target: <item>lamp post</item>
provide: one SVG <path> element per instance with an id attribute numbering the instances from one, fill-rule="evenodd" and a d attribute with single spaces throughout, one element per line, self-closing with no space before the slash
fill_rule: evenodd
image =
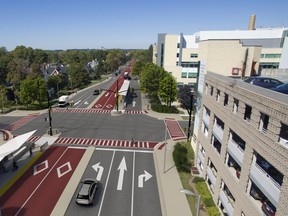
<path id="1" fill-rule="evenodd" d="M 53 135 L 52 128 L 52 122 L 51 111 L 50 100 L 49 96 L 49 92 L 47 89 L 47 96 L 48 102 L 48 106 L 49 120 L 49 135 L 52 136 Z"/>
<path id="2" fill-rule="evenodd" d="M 197 196 L 198 199 L 197 204 L 197 209 L 196 216 L 199 216 L 200 204 L 201 200 L 201 196 L 196 194 L 189 190 L 185 189 L 181 189 L 180 192 L 184 193 L 184 194 L 193 196 Z"/>

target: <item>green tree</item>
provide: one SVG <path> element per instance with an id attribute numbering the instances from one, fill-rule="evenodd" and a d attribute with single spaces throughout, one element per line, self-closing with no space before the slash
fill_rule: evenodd
<path id="1" fill-rule="evenodd" d="M 3 114 L 4 112 L 5 104 L 7 100 L 6 95 L 7 91 L 5 86 L 4 85 L 0 85 L 0 104 L 2 112 Z"/>
<path id="2" fill-rule="evenodd" d="M 171 74 L 167 73 L 166 72 L 166 76 L 160 81 L 159 86 L 158 94 L 162 100 L 164 100 L 166 104 L 167 105 L 171 107 L 172 101 L 173 103 L 176 99 L 177 95 L 177 84 L 175 79 Z"/>
<path id="3" fill-rule="evenodd" d="M 136 61 L 133 66 L 132 73 L 133 76 L 139 76 L 142 70 L 145 65 L 145 64 L 144 62 L 139 60 L 140 61 Z"/>
<path id="4" fill-rule="evenodd" d="M 21 81 L 20 100 L 20 102 L 28 107 L 29 104 L 35 104 L 37 101 L 41 107 L 42 103 L 42 102 L 46 100 L 47 96 L 47 88 L 46 81 L 42 78 L 39 77 L 35 79 L 29 78 L 26 79 Z"/>
<path id="5" fill-rule="evenodd" d="M 178 94 L 178 98 L 180 103 L 180 106 L 188 111 L 191 109 L 191 94 L 192 94 L 190 86 L 186 85 L 183 85 L 185 86 L 179 88 Z"/>
<path id="6" fill-rule="evenodd" d="M 11 60 L 11 55 L 9 55 L 7 49 L 5 47 L 1 47 L 0 50 L 0 85 L 3 84 L 5 84 L 5 81 L 7 77 L 8 71 L 8 64 Z"/>
<path id="7" fill-rule="evenodd" d="M 159 88 L 160 81 L 165 77 L 167 73 L 163 68 L 156 65 L 152 63 L 147 63 L 143 68 L 140 75 L 140 86 L 141 90 L 148 94 L 152 96 L 157 96 Z"/>
<path id="8" fill-rule="evenodd" d="M 109 72 L 114 72 L 120 66 L 126 63 L 126 59 L 124 51 L 119 50 L 117 49 L 113 49 L 108 52 L 106 60 L 107 68 Z"/>
<path id="9" fill-rule="evenodd" d="M 6 80 L 13 83 L 13 87 L 16 92 L 19 91 L 20 87 L 20 82 L 25 79 L 29 71 L 29 63 L 27 60 L 14 58 L 13 60 L 8 63 L 8 71 Z"/>
<path id="10" fill-rule="evenodd" d="M 88 73 L 84 68 L 84 66 L 80 63 L 74 63 L 70 65 L 67 70 L 68 76 L 69 76 L 70 84 L 71 89 L 77 88 L 81 88 L 84 87 L 91 82 L 90 77 Z"/>

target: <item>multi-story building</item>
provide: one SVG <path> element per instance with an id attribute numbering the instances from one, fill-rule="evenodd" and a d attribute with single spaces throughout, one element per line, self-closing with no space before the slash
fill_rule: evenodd
<path id="1" fill-rule="evenodd" d="M 198 61 L 205 62 L 207 71 L 211 71 L 219 73 L 225 76 L 230 76 L 241 77 L 259 74 L 263 68 L 288 68 L 288 28 L 264 28 L 256 29 L 252 28 L 249 30 L 220 31 L 201 31 L 191 35 L 185 35 L 159 34 L 157 48 L 157 65 L 162 67 L 176 78 L 179 86 L 186 84 L 193 87 L 196 81 L 198 64 Z"/>
<path id="2" fill-rule="evenodd" d="M 208 72 L 205 76 L 203 88 L 201 107 L 199 113 L 199 120 L 198 131 L 194 131 L 194 137 L 192 144 L 196 153 L 195 164 L 197 166 L 201 176 L 205 179 L 213 197 L 214 201 L 225 215 L 239 215 L 243 216 L 272 215 L 271 211 L 276 211 L 276 215 L 287 216 L 288 202 L 288 96 L 271 90 L 258 87 L 244 82 L 240 79 L 236 79 L 224 76 L 214 73 Z"/>

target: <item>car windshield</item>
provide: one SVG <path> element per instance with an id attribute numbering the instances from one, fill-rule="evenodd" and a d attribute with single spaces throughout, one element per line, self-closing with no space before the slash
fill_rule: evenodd
<path id="1" fill-rule="evenodd" d="M 283 84 L 276 87 L 277 89 L 284 90 L 288 89 L 288 83 L 284 84 Z"/>
<path id="2" fill-rule="evenodd" d="M 88 198 L 89 193 L 89 189 L 91 185 L 89 184 L 83 184 L 80 191 L 78 195 L 78 198 Z"/>

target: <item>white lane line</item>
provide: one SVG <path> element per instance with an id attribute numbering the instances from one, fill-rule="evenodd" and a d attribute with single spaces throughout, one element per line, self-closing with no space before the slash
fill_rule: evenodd
<path id="1" fill-rule="evenodd" d="M 68 149 L 67 147 L 65 150 L 54 164 L 50 170 L 49 170 L 45 176 L 34 190 L 27 199 L 24 203 L 19 209 L 15 215 L 16 216 L 17 216 L 24 207 L 26 204 L 36 192 L 37 190 L 41 185 L 53 169 L 56 165 L 66 152 Z"/>
<path id="2" fill-rule="evenodd" d="M 132 185 L 131 200 L 131 216 L 133 216 L 134 206 L 134 184 L 135 168 L 135 150 L 133 153 L 133 162 L 132 167 L 133 165 L 132 170 Z"/>
<path id="3" fill-rule="evenodd" d="M 100 216 L 102 208 L 102 207 L 104 200 L 107 187 L 110 176 L 111 171 L 113 162 L 114 160 L 115 152 L 114 150 L 112 157 L 108 173 L 108 176 L 105 184 L 105 188 L 104 189 L 102 198 L 99 209 L 98 216 Z"/>

